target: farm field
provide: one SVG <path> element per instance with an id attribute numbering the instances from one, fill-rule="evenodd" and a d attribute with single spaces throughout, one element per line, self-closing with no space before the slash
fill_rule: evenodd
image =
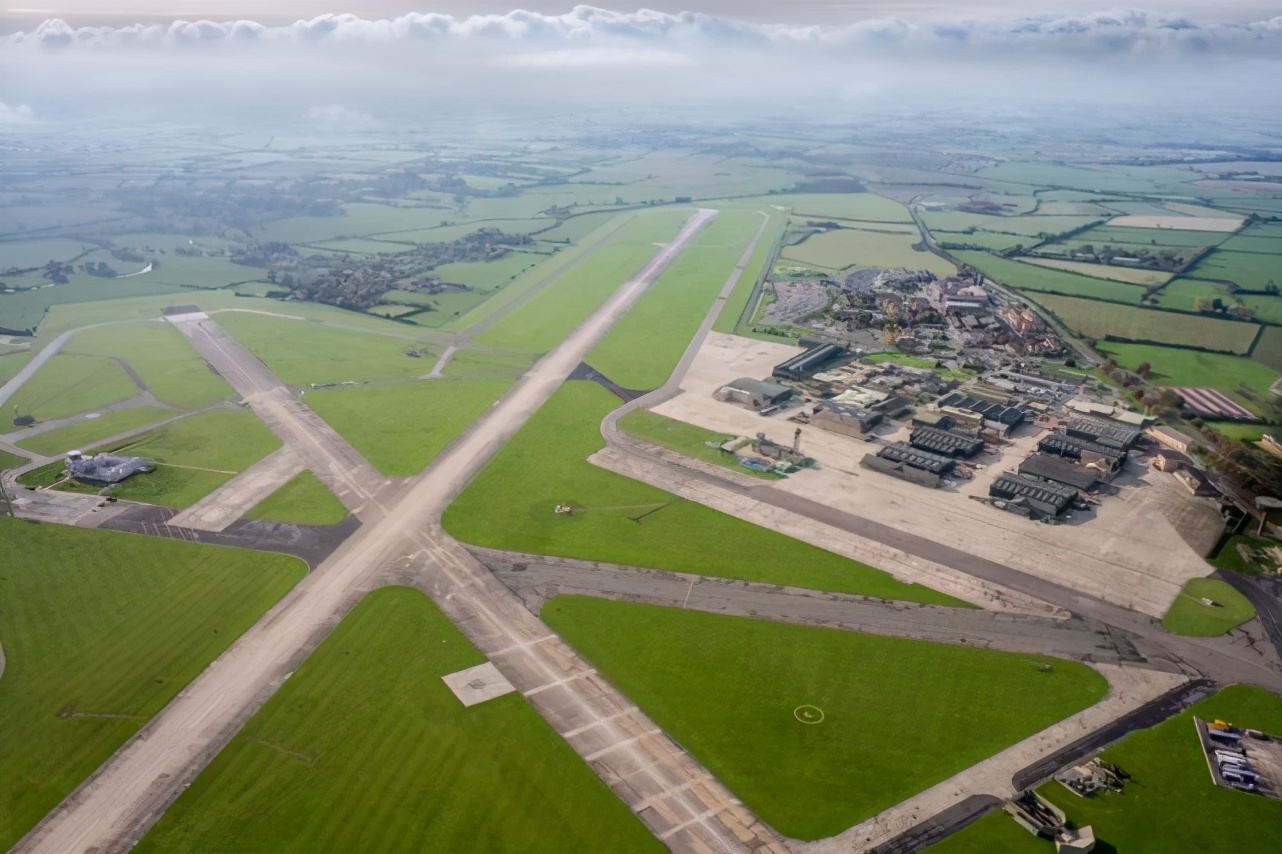
<path id="1" fill-rule="evenodd" d="M 465 222 L 455 222 L 449 211 L 437 210 L 439 214 L 451 224 L 443 224 L 441 219 L 431 227 L 377 233 L 370 236 L 374 239 L 385 242 L 393 242 L 407 245 L 397 249 L 379 251 L 405 251 L 411 243 L 448 243 L 487 228 L 510 234 L 525 234 L 539 232 L 556 224 L 556 220 L 548 217 L 472 219 Z"/>
<path id="2" fill-rule="evenodd" d="M 1079 798 L 1055 782 L 1045 785 L 1038 791 L 1061 808 L 1077 826 L 1091 825 L 1098 839 L 1120 853 L 1163 854 L 1170 851 L 1170 840 L 1179 839 L 1186 850 L 1222 854 L 1257 850 L 1261 841 L 1282 837 L 1282 811 L 1277 802 L 1215 786 L 1209 780 L 1205 758 L 1194 732 L 1191 718 L 1196 715 L 1206 720 L 1220 719 L 1274 733 L 1282 732 L 1282 697 L 1261 688 L 1235 684 L 1158 725 L 1133 734 L 1103 752 L 1103 757 L 1133 775 L 1121 793 L 1101 792 L 1090 798 Z"/>
<path id="3" fill-rule="evenodd" d="M 624 388 L 651 389 L 663 385 L 763 220 L 757 213 L 745 210 L 723 210 L 695 238 L 588 355 L 586 362 Z"/>
<path id="4" fill-rule="evenodd" d="M 1188 278 L 1179 278 L 1168 283 L 1160 292 L 1161 305 L 1191 311 L 1196 310 L 1198 298 L 1210 303 L 1217 298 L 1230 307 L 1240 304 L 1252 309 L 1256 318 L 1267 322 L 1282 323 L 1282 296 L 1276 295 L 1230 293 L 1229 286 L 1213 282 Z"/>
<path id="5" fill-rule="evenodd" d="M 937 230 L 931 229 L 932 237 L 945 249 L 963 249 L 977 246 L 998 252 L 1018 246 L 1032 243 L 1028 237 L 1021 235 L 1007 234 L 978 230 L 970 232 L 958 232 Z"/>
<path id="6" fill-rule="evenodd" d="M 493 261 L 464 262 L 441 265 L 433 271 L 442 281 L 467 285 L 489 294 L 501 288 L 522 273 L 541 263 L 547 259 L 546 255 L 527 252 L 511 252 Z"/>
<path id="7" fill-rule="evenodd" d="M 1037 294 L 1037 301 L 1055 314 L 1062 322 L 1082 335 L 1102 340 L 1111 335 L 1120 338 L 1186 345 L 1236 353 L 1246 353 L 1250 348 L 1259 327 L 1254 324 L 1198 315 L 1161 311 L 1075 298 L 1052 294 Z"/>
<path id="8" fill-rule="evenodd" d="M 148 389 L 163 402 L 185 409 L 201 408 L 232 396 L 234 391 L 200 357 L 178 329 L 165 321 L 139 324 L 116 325 L 86 330 L 77 334 L 66 343 L 65 352 L 124 359 L 138 374 Z"/>
<path id="9" fill-rule="evenodd" d="M 812 235 L 798 244 L 784 247 L 781 253 L 782 258 L 803 264 L 838 271 L 853 267 L 904 267 L 910 269 L 927 269 L 941 277 L 957 272 L 952 264 L 928 251 L 916 251 L 911 247 L 921 239 L 916 235 L 844 229 L 835 229 Z"/>
<path id="10" fill-rule="evenodd" d="M 18 414 L 31 415 L 38 421 L 48 421 L 90 411 L 133 396 L 138 390 L 123 369 L 115 362 L 107 358 L 69 353 L 59 353 L 37 370 L 7 402 L 7 408 Z"/>
<path id="11" fill-rule="evenodd" d="M 1049 268 L 1063 270 L 1097 278 L 1112 280 L 1125 283 L 1145 286 L 1163 284 L 1171 278 L 1171 273 L 1162 271 L 1050 258 L 1026 257 L 1020 260 L 1026 263 Z"/>
<path id="12" fill-rule="evenodd" d="M 883 572 L 593 466 L 585 459 L 604 444 L 597 425 L 620 401 L 596 383 L 572 380 L 563 385 L 468 486 L 443 515 L 443 525 L 455 538 L 482 546 L 628 564 L 708 575 L 910 600 L 957 605 L 957 600 L 919 585 L 905 585 Z M 567 517 L 552 512 L 559 503 L 568 503 L 583 510 Z"/>
<path id="13" fill-rule="evenodd" d="M 390 476 L 407 476 L 421 470 L 452 440 L 510 387 L 512 378 L 453 379 L 447 378 L 404 381 L 358 387 L 308 391 L 303 401 L 350 443 L 378 470 Z M 431 360 L 424 360 L 420 370 L 427 372 L 431 367 Z"/>
<path id="14" fill-rule="evenodd" d="M 443 220 L 452 218 L 452 211 L 430 207 L 401 207 L 379 204 L 354 203 L 344 205 L 344 216 L 302 216 L 283 219 L 268 223 L 258 229 L 257 238 L 262 241 L 277 241 L 291 243 L 316 243 L 342 237 L 359 237 L 390 232 L 439 226 Z"/>
<path id="15" fill-rule="evenodd" d="M 5 272 L 13 268 L 24 269 L 43 267 L 48 261 L 60 261 L 67 262 L 88 251 L 96 250 L 97 246 L 79 240 L 59 238 L 0 242 L 0 282 Z"/>
<path id="16" fill-rule="evenodd" d="M 325 525 L 339 523 L 347 514 L 345 507 L 312 472 L 305 470 L 288 481 L 273 493 L 249 510 L 246 516 L 253 519 L 262 519 L 312 525 Z"/>
<path id="17" fill-rule="evenodd" d="M 1229 393 L 1244 385 L 1260 398 L 1265 398 L 1269 386 L 1277 376 L 1276 372 L 1247 358 L 1217 353 L 1210 353 L 1179 348 L 1116 342 L 1101 342 L 1097 348 L 1111 356 L 1123 367 L 1132 369 L 1146 361 L 1151 365 L 1150 382 L 1163 386 L 1216 388 Z"/>
<path id="18" fill-rule="evenodd" d="M 963 231 L 975 229 L 991 232 L 1015 234 L 1025 237 L 1025 243 L 1036 242 L 1027 238 L 1035 238 L 1040 235 L 1055 235 L 1081 228 L 1102 220 L 1103 216 L 1089 215 L 1070 216 L 1060 215 L 1038 215 L 1006 216 L 979 214 L 960 211 L 929 211 L 923 212 L 923 219 L 930 230 Z"/>
<path id="19" fill-rule="evenodd" d="M 618 423 L 621 429 L 638 437 L 689 456 L 726 467 L 747 475 L 765 479 L 780 479 L 780 475 L 747 469 L 735 463 L 736 457 L 722 452 L 716 448 L 708 446 L 708 442 L 722 442 L 733 437 L 680 421 L 643 409 L 637 409 L 623 416 Z"/>
<path id="20" fill-rule="evenodd" d="M 176 414 L 170 411 L 148 406 L 139 406 L 107 413 L 93 419 L 88 419 L 60 428 L 32 436 L 17 443 L 19 447 L 43 455 L 58 455 L 74 449 L 81 449 L 122 433 L 161 421 Z"/>
<path id="21" fill-rule="evenodd" d="M 1225 216 L 1203 217 L 1194 216 L 1126 215 L 1109 221 L 1111 227 L 1129 227 L 1162 230 L 1168 229 L 1188 231 L 1231 232 L 1235 230 L 1241 225 L 1243 218 L 1239 216 L 1230 218 Z"/>
<path id="22" fill-rule="evenodd" d="M 618 215 L 612 212 L 596 212 L 576 215 L 547 230 L 539 231 L 536 236 L 541 241 L 577 243 L 589 234 Z"/>
<path id="23" fill-rule="evenodd" d="M 901 204 L 890 199 L 869 193 L 802 194 L 781 194 L 747 200 L 791 207 L 795 215 L 808 217 L 908 223 L 912 221 L 907 209 Z"/>
<path id="24" fill-rule="evenodd" d="M 543 606 L 542 618 L 718 777 L 768 824 L 787 836 L 808 840 L 831 836 L 1101 699 L 1108 689 L 1105 680 L 1086 666 L 1070 661 L 584 597 L 556 597 Z"/>
<path id="25" fill-rule="evenodd" d="M 986 252 L 967 250 L 958 250 L 951 253 L 958 261 L 982 272 L 987 276 L 1010 287 L 1028 291 L 1039 291 L 1119 302 L 1137 303 L 1144 292 L 1143 288 L 1118 282 L 1093 278 L 1055 269 L 1050 269 L 1000 257 Z"/>
<path id="26" fill-rule="evenodd" d="M 479 343 L 534 353 L 546 352 L 557 344 L 617 288 L 641 270 L 656 253 L 655 243 L 671 241 L 691 213 L 688 208 L 639 213 L 631 219 L 602 246 L 593 250 L 590 256 L 560 275 L 549 287 L 537 293 L 516 312 L 505 317 L 478 338 Z"/>
<path id="27" fill-rule="evenodd" d="M 220 410 L 195 415 L 170 423 L 123 443 L 86 450 L 106 450 L 145 457 L 159 464 L 153 472 L 139 475 L 102 490 L 102 494 L 178 508 L 188 506 L 211 492 L 245 468 L 280 446 L 279 440 L 250 412 L 242 410 Z M 48 486 L 62 478 L 63 462 L 59 461 L 28 473 L 20 479 L 24 485 Z M 100 491 L 95 488 L 66 484 L 73 491 Z"/>
<path id="28" fill-rule="evenodd" d="M 429 335 L 421 332 L 412 340 L 369 332 L 328 328 L 322 325 L 254 314 L 236 312 L 217 315 L 218 323 L 262 360 L 286 383 L 303 386 L 313 383 L 331 383 L 396 377 L 409 378 L 430 371 L 432 358 L 442 347 L 428 347 Z M 414 335 L 413 327 L 397 326 L 403 335 Z M 426 354 L 416 358 L 406 354 L 411 348 Z"/>
<path id="29" fill-rule="evenodd" d="M 1264 327 L 1251 353 L 1251 358 L 1277 372 L 1282 373 L 1282 328 L 1270 326 Z"/>
<path id="30" fill-rule="evenodd" d="M 1226 251 L 1217 248 L 1206 255 L 1186 274 L 1190 277 L 1233 282 L 1243 289 L 1263 290 L 1271 283 L 1282 288 L 1282 255 L 1253 252 L 1238 252 Z"/>
<path id="31" fill-rule="evenodd" d="M 1093 228 L 1073 236 L 1072 242 L 1076 244 L 1086 243 L 1098 247 L 1106 245 L 1124 246 L 1129 245 L 1140 245 L 1155 249 L 1168 247 L 1173 248 L 1188 248 L 1218 245 L 1225 238 L 1223 234 L 1212 232 L 1169 229 L 1153 229 L 1106 225 Z"/>
<path id="32" fill-rule="evenodd" d="M 0 518 L 0 641 L 7 661 L 0 682 L 0 714 L 8 732 L 22 732 L 22 738 L 0 738 L 0 848 L 10 846 L 136 731 L 304 575 L 304 563 L 291 557 L 117 533 Z"/>
<path id="33" fill-rule="evenodd" d="M 237 283 L 261 279 L 265 274 L 263 269 L 234 263 L 225 257 L 183 256 L 175 255 L 156 262 L 153 271 L 135 278 L 149 280 L 153 283 L 189 288 L 218 288 Z M 123 273 L 131 273 L 141 269 L 142 265 L 135 263 L 113 262 L 113 267 Z"/>
<path id="34" fill-rule="evenodd" d="M 149 281 L 146 276 L 123 279 L 104 279 L 78 274 L 70 277 L 67 283 L 40 287 L 13 293 L 0 293 L 0 329 L 33 331 L 39 326 L 47 311 L 56 306 L 77 303 L 91 304 L 101 301 L 160 295 L 171 295 L 187 290 L 178 286 Z"/>
<path id="35" fill-rule="evenodd" d="M 1189 636 L 1218 636 L 1252 618 L 1256 612 L 1250 601 L 1226 582 L 1212 578 L 1190 579 L 1162 620 L 1162 626 L 1172 633 Z M 1209 599 L 1218 604 L 1209 606 L 1202 603 L 1203 598 Z"/>
<path id="36" fill-rule="evenodd" d="M 426 851 L 661 851 L 663 846 L 516 692 L 465 708 L 439 677 L 485 662 L 485 658 L 419 590 L 394 586 L 370 592 L 181 796 L 135 849 L 141 853 L 183 850 L 257 852 L 337 850 Z"/>

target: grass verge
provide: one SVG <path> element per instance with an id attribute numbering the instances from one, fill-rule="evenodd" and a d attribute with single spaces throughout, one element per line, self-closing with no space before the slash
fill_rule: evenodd
<path id="1" fill-rule="evenodd" d="M 0 518 L 0 639 L 7 661 L 0 683 L 0 719 L 11 736 L 0 740 L 0 845 L 7 849 L 163 706 L 302 577 L 305 565 L 291 557 L 116 533 Z"/>
<path id="2" fill-rule="evenodd" d="M 781 475 L 768 472 L 759 472 L 742 467 L 736 463 L 736 457 L 709 446 L 708 442 L 720 443 L 734 437 L 716 432 L 639 408 L 624 415 L 619 422 L 620 428 L 638 437 L 692 457 L 732 469 L 740 473 L 764 479 L 780 479 Z"/>
<path id="3" fill-rule="evenodd" d="M 249 511 L 246 516 L 250 518 L 314 525 L 336 524 L 344 519 L 347 514 L 346 508 L 311 471 L 303 471 L 288 481 Z"/>
<path id="4" fill-rule="evenodd" d="M 1189 636 L 1216 636 L 1224 633 L 1255 616 L 1255 608 L 1242 594 L 1225 582 L 1214 578 L 1197 578 L 1189 581 L 1175 600 L 1162 620 L 1162 626 L 1172 633 Z M 1214 605 L 1202 604 L 1202 598 L 1213 600 Z"/>
<path id="5" fill-rule="evenodd" d="M 486 660 L 421 593 L 408 588 L 384 588 L 369 594 L 195 781 L 137 847 L 138 852 L 180 851 L 658 851 L 662 846 L 516 692 L 466 709 L 439 678 Z"/>
<path id="6" fill-rule="evenodd" d="M 556 597 L 544 607 L 542 617 L 701 761 L 767 823 L 788 836 L 809 840 L 831 836 L 1101 699 L 1107 691 L 1106 680 L 1082 664 L 1048 658 L 582 597 Z"/>

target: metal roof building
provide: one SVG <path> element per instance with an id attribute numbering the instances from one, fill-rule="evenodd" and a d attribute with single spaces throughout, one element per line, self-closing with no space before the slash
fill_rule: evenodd
<path id="1" fill-rule="evenodd" d="M 845 355 L 845 349 L 835 344 L 828 343 L 815 346 L 775 366 L 772 372 L 773 376 L 786 379 L 802 379 L 817 371 L 824 366 Z"/>
<path id="2" fill-rule="evenodd" d="M 739 378 L 721 388 L 717 394 L 724 400 L 730 400 L 755 409 L 760 409 L 786 401 L 792 396 L 792 389 L 775 383 L 748 378 Z"/>
<path id="3" fill-rule="evenodd" d="M 1036 479 L 1013 473 L 1003 473 L 990 486 L 989 493 L 991 497 L 1003 499 L 1019 507 L 1026 508 L 1032 516 L 1053 518 L 1064 512 L 1077 497 L 1078 490 L 1072 487 Z"/>
<path id="4" fill-rule="evenodd" d="M 1072 418 L 1066 428 L 1066 435 L 1125 450 L 1131 448 L 1138 440 L 1142 434 L 1139 429 L 1114 421 L 1092 418 Z"/>
<path id="5" fill-rule="evenodd" d="M 1119 470 L 1127 457 L 1126 451 L 1059 433 L 1049 433 L 1038 442 L 1038 450 L 1063 457 L 1090 462 L 1098 461 L 1103 463 L 1110 472 Z"/>
<path id="6" fill-rule="evenodd" d="M 120 482 L 139 472 L 148 472 L 154 470 L 154 465 L 141 457 L 126 457 L 108 453 L 100 453 L 87 457 L 83 456 L 80 451 L 71 451 L 67 458 L 67 470 L 73 479 L 104 484 L 112 484 Z"/>
<path id="7" fill-rule="evenodd" d="M 979 414 L 986 420 L 998 422 L 1009 427 L 1022 423 L 1026 417 L 1022 410 L 1007 403 L 1000 402 L 961 391 L 953 391 L 938 401 L 939 406 L 973 411 Z"/>
<path id="8" fill-rule="evenodd" d="M 901 462 L 896 462 L 883 457 L 866 454 L 859 463 L 862 467 L 877 471 L 920 485 L 935 488 L 939 486 L 941 479 L 939 475 Z"/>
<path id="9" fill-rule="evenodd" d="M 1021 462 L 1018 468 L 1020 474 L 1057 482 L 1081 490 L 1089 490 L 1099 482 L 1101 472 L 1077 465 L 1059 456 L 1038 453 L 1030 456 Z"/>
<path id="10" fill-rule="evenodd" d="M 951 472 L 955 465 L 955 460 L 949 457 L 921 450 L 904 443 L 898 442 L 884 446 L 877 454 L 878 457 L 897 463 L 901 463 L 933 473 L 941 476 Z"/>
<path id="11" fill-rule="evenodd" d="M 833 432 L 849 435 L 861 436 L 871 430 L 883 420 L 883 415 L 860 406 L 833 400 L 821 402 L 811 418 L 811 423 Z"/>
<path id="12" fill-rule="evenodd" d="M 928 426 L 917 426 L 911 432 L 909 442 L 913 447 L 943 455 L 958 458 L 968 458 L 980 452 L 983 448 L 984 442 L 977 437 Z"/>

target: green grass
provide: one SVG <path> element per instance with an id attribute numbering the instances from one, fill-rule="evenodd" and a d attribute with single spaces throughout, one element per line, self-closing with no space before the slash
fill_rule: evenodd
<path id="1" fill-rule="evenodd" d="M 0 384 L 6 382 L 19 372 L 32 356 L 31 351 L 0 352 Z"/>
<path id="2" fill-rule="evenodd" d="M 751 297 L 758 280 L 762 278 L 763 269 L 783 236 L 788 224 L 788 217 L 768 206 L 764 206 L 769 215 L 769 222 L 760 237 L 748 264 L 744 269 L 736 286 L 724 305 L 713 326 L 713 330 L 726 333 L 734 333 Z"/>
<path id="3" fill-rule="evenodd" d="M 1199 298 L 1210 304 L 1216 297 L 1231 308 L 1238 304 L 1251 309 L 1256 319 L 1272 323 L 1282 323 L 1282 296 L 1265 294 L 1229 293 L 1230 286 L 1226 284 L 1190 278 L 1178 278 L 1169 283 L 1159 292 L 1161 304 L 1165 307 L 1196 311 Z"/>
<path id="4" fill-rule="evenodd" d="M 1282 327 L 1265 327 L 1259 337 L 1251 351 L 1251 358 L 1256 361 L 1276 371 L 1282 372 Z"/>
<path id="5" fill-rule="evenodd" d="M 762 218 L 751 211 L 722 211 L 677 258 L 587 356 L 586 362 L 624 388 L 649 389 L 662 385 L 667 379 L 747 245 L 761 224 Z"/>
<path id="6" fill-rule="evenodd" d="M 262 519 L 313 525 L 325 525 L 338 523 L 346 517 L 347 512 L 344 506 L 311 471 L 303 471 L 288 481 L 249 511 L 246 516 L 253 519 Z"/>
<path id="7" fill-rule="evenodd" d="M 1242 544 L 1257 549 L 1275 545 L 1275 541 L 1263 538 L 1247 535 L 1234 535 L 1226 541 L 1209 561 L 1217 568 L 1251 574 L 1260 574 L 1262 568 L 1254 563 L 1247 563 L 1237 551 L 1237 545 Z"/>
<path id="8" fill-rule="evenodd" d="M 213 491 L 247 467 L 279 447 L 281 442 L 250 412 L 243 410 L 218 410 L 174 421 L 126 442 L 95 448 L 145 457 L 159 464 L 153 472 L 141 474 L 102 490 L 103 494 L 171 507 L 186 507 Z M 26 485 L 48 486 L 61 477 L 63 463 L 59 461 L 28 473 L 21 480 Z M 73 491 L 100 491 L 95 488 L 66 484 Z"/>
<path id="9" fill-rule="evenodd" d="M 1262 290 L 1271 282 L 1282 287 L 1282 256 L 1267 253 L 1215 250 L 1204 256 L 1187 274 L 1192 277 L 1233 282 L 1244 289 Z"/>
<path id="10" fill-rule="evenodd" d="M 421 592 L 407 588 L 383 588 L 368 595 L 171 807 L 136 849 L 140 852 L 185 851 L 660 851 L 663 847 L 516 692 L 465 709 L 439 677 L 486 661 Z"/>
<path id="11" fill-rule="evenodd" d="M 1025 246 L 1035 243 L 1039 234 L 1055 235 L 1067 232 L 1101 220 L 1103 216 L 1089 215 L 1039 215 L 1009 216 L 978 214 L 961 211 L 925 211 L 923 218 L 929 230 L 964 231 L 971 228 L 992 232 L 1020 235 Z"/>
<path id="12" fill-rule="evenodd" d="M 998 282 L 1020 290 L 1046 292 L 1114 301 L 1138 303 L 1145 290 L 1141 287 L 1096 278 L 999 257 L 982 251 L 960 250 L 951 253 L 961 262 L 975 268 Z"/>
<path id="13" fill-rule="evenodd" d="M 662 211 L 647 211 L 632 218 L 606 243 L 534 296 L 518 310 L 500 320 L 477 340 L 484 344 L 536 353 L 546 352 L 557 345 L 615 290 L 640 271 L 658 251 L 654 244 L 672 240 L 691 213 L 688 209 L 667 209 Z"/>
<path id="14" fill-rule="evenodd" d="M 0 470 L 11 469 L 24 465 L 29 461 L 24 458 L 4 451 L 0 451 Z"/>
<path id="15" fill-rule="evenodd" d="M 18 443 L 19 447 L 43 455 L 59 455 L 69 450 L 83 448 L 109 438 L 162 420 L 175 414 L 155 407 L 143 406 L 107 413 L 97 418 L 85 420 L 68 426 L 35 435 Z"/>
<path id="16" fill-rule="evenodd" d="M 1083 800 L 1054 782 L 1038 790 L 1063 809 L 1077 826 L 1091 825 L 1098 839 L 1125 854 L 1169 854 L 1172 850 L 1226 854 L 1267 850 L 1271 844 L 1266 840 L 1282 838 L 1282 808 L 1277 801 L 1216 786 L 1211 782 L 1204 757 L 1190 718 L 1196 715 L 1206 720 L 1221 719 L 1240 725 L 1282 735 L 1282 696 L 1254 686 L 1234 685 L 1154 727 L 1134 734 L 1103 752 L 1106 760 L 1116 763 L 1133 776 L 1121 793 L 1102 792 Z"/>
<path id="17" fill-rule="evenodd" d="M 1255 616 L 1255 609 L 1244 596 L 1224 581 L 1212 578 L 1197 578 L 1188 582 L 1162 619 L 1163 627 L 1174 633 L 1189 636 L 1216 636 L 1224 633 Z M 1219 604 L 1208 607 L 1200 601 L 1204 596 Z"/>
<path id="18" fill-rule="evenodd" d="M 0 641 L 7 661 L 0 683 L 0 717 L 9 736 L 0 741 L 0 847 L 8 848 L 162 707 L 302 577 L 305 565 L 291 557 L 124 534 L 0 518 Z"/>
<path id="19" fill-rule="evenodd" d="M 105 301 L 162 295 L 169 304 L 176 301 L 175 295 L 185 291 L 188 296 L 190 291 L 179 286 L 150 281 L 147 276 L 115 280 L 77 274 L 70 277 L 68 282 L 50 287 L 38 287 L 9 294 L 0 294 L 0 328 L 16 330 L 33 330 L 38 326 L 43 327 L 42 319 L 59 305 L 80 304 L 81 310 L 91 314 Z"/>
<path id="20" fill-rule="evenodd" d="M 814 218 L 831 218 L 891 222 L 911 222 L 911 218 L 906 208 L 898 202 L 869 193 L 838 193 L 804 194 L 782 194 L 768 197 L 767 201 L 772 204 L 791 206 L 796 214 Z"/>
<path id="21" fill-rule="evenodd" d="M 883 572 L 594 466 L 585 459 L 604 444 L 599 431 L 600 419 L 619 402 L 596 383 L 572 380 L 561 387 L 444 513 L 444 527 L 461 540 L 489 547 L 606 561 L 717 576 L 952 605 L 963 603 L 921 585 L 902 584 Z M 554 513 L 555 505 L 567 502 L 585 509 L 569 517 Z M 631 518 L 651 511 L 640 522 Z"/>
<path id="22" fill-rule="evenodd" d="M 924 850 L 934 854 L 1033 854 L 1052 854 L 1052 842 L 1038 838 L 1016 823 L 1012 817 L 1002 810 L 998 809 L 987 814 L 972 824 Z"/>
<path id="23" fill-rule="evenodd" d="M 398 377 L 408 378 L 427 372 L 431 366 L 431 356 L 415 358 L 407 355 L 407 350 L 415 348 L 435 355 L 442 347 L 427 348 L 427 334 L 423 333 L 411 340 L 368 332 L 333 328 L 326 325 L 244 313 L 227 313 L 217 316 L 218 323 L 268 365 L 284 382 L 302 386 L 312 383 L 326 383 Z M 402 327 L 403 334 L 413 335 L 412 327 Z"/>
<path id="24" fill-rule="evenodd" d="M 47 421 L 93 410 L 134 395 L 137 389 L 124 371 L 112 359 L 59 352 L 35 372 L 8 401 L 6 406 L 8 410 L 33 416 L 40 421 Z"/>
<path id="25" fill-rule="evenodd" d="M 179 330 L 169 323 L 153 323 L 118 325 L 87 330 L 74 336 L 66 345 L 67 352 L 124 359 L 137 372 L 148 389 L 159 399 L 172 405 L 187 409 L 201 408 L 232 396 L 233 391 L 201 358 Z"/>
<path id="26" fill-rule="evenodd" d="M 578 597 L 557 597 L 544 606 L 542 617 L 762 818 L 784 835 L 807 840 L 831 836 L 1103 698 L 1108 686 L 1102 677 L 1077 662 L 653 606 Z M 815 726 L 798 722 L 793 711 L 803 703 L 821 708 L 825 719 Z"/>
<path id="27" fill-rule="evenodd" d="M 1233 353 L 1247 353 L 1259 328 L 1254 324 L 1198 315 L 1155 310 L 1050 294 L 1032 294 L 1034 299 L 1052 312 L 1066 325 L 1081 335 L 1101 340 L 1109 336 L 1140 341 L 1154 341 L 1169 344 L 1180 344 Z"/>
<path id="28" fill-rule="evenodd" d="M 642 409 L 638 409 L 628 413 L 620 419 L 619 426 L 626 432 L 689 456 L 729 468 L 743 474 L 764 479 L 780 479 L 780 475 L 747 469 L 737 464 L 737 457 L 723 452 L 706 444 L 710 441 L 721 442 L 735 437 L 713 431 Z"/>
<path id="29" fill-rule="evenodd" d="M 1111 356 L 1122 366 L 1131 369 L 1146 361 L 1151 367 L 1150 382 L 1163 386 L 1188 386 L 1217 388 L 1229 393 L 1244 385 L 1260 398 L 1266 397 L 1269 385 L 1279 376 L 1272 369 L 1244 357 L 1169 347 L 1111 342 L 1098 344 L 1099 350 Z"/>
<path id="30" fill-rule="evenodd" d="M 374 466 L 386 475 L 405 476 L 418 472 L 509 388 L 512 381 L 504 378 L 452 379 L 425 380 L 306 392 L 304 402 L 346 439 Z M 426 359 L 420 368 L 425 372 L 431 367 Z"/>
<path id="31" fill-rule="evenodd" d="M 941 276 L 952 275 L 957 271 L 953 264 L 930 252 L 913 250 L 913 245 L 920 241 L 919 235 L 843 229 L 835 229 L 814 234 L 798 244 L 784 247 L 780 257 L 806 265 L 836 270 L 844 270 L 851 267 L 902 267 L 915 270 L 924 268 Z"/>
<path id="32" fill-rule="evenodd" d="M 511 252 L 495 260 L 479 262 L 464 262 L 441 265 L 434 270 L 434 274 L 443 281 L 467 285 L 488 293 L 498 290 L 519 275 L 546 260 L 545 255 L 522 252 Z"/>
<path id="33" fill-rule="evenodd" d="M 963 249 L 977 246 L 1000 252 L 1020 245 L 1027 246 L 1036 242 L 1036 238 L 1031 238 L 1025 235 L 1007 234 L 978 230 L 971 232 L 961 232 L 939 231 L 931 229 L 931 233 L 936 242 L 946 249 Z"/>

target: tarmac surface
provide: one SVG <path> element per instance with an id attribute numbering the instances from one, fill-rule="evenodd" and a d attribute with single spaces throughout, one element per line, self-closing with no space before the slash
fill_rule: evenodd
<path id="1" fill-rule="evenodd" d="M 363 501 L 361 527 L 239 639 L 15 847 L 22 852 L 126 851 L 367 591 L 391 578 L 413 575 L 463 631 L 661 840 L 677 850 L 783 850 L 782 842 L 689 755 L 561 641 L 480 563 L 442 531 L 437 521 L 447 504 L 549 396 L 715 212 L 701 209 L 640 273 L 624 284 L 557 348 L 540 359 L 493 408 L 397 493 L 361 494 L 371 486 L 349 462 L 346 443 L 331 445 L 306 428 L 264 366 L 242 348 L 231 347 L 204 316 L 174 319 L 234 387 L 257 386 L 247 399 L 278 430 L 300 433 L 327 472 Z"/>

